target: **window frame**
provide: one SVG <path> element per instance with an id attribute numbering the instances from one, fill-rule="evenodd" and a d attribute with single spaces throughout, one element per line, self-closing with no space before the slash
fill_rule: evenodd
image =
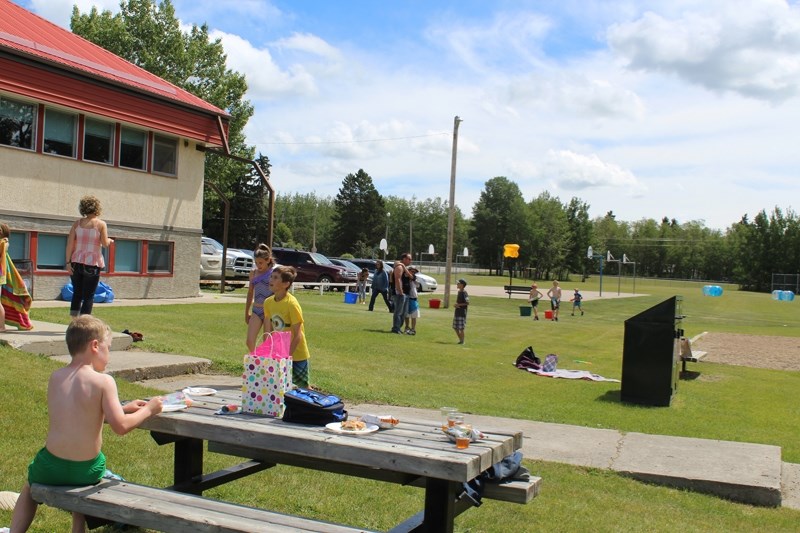
<path id="1" fill-rule="evenodd" d="M 71 159 L 77 159 L 78 147 L 78 129 L 80 118 L 80 113 L 73 113 L 51 106 L 45 106 L 43 117 L 42 135 L 43 139 L 42 148 L 42 153 L 47 155 L 54 156 L 63 157 Z M 71 155 L 67 155 L 56 152 L 52 152 L 47 150 L 46 146 L 48 142 L 48 114 L 52 113 L 72 117 L 73 121 L 72 126 L 72 138 Z M 55 139 L 53 142 L 62 142 Z"/>
<path id="2" fill-rule="evenodd" d="M 17 144 L 12 144 L 0 143 L 0 146 L 31 151 L 36 151 L 36 146 L 38 127 L 38 119 L 39 105 L 36 103 L 30 102 L 26 100 L 14 98 L 10 98 L 0 94 L 0 105 L 4 101 L 19 105 L 27 106 L 31 106 L 31 120 L 29 129 L 30 131 L 29 136 L 30 146 L 28 147 Z M 0 114 L 0 117 L 4 117 L 5 115 Z"/>
<path id="3" fill-rule="evenodd" d="M 82 151 L 82 160 L 84 161 L 112 166 L 114 165 L 114 157 L 116 142 L 116 122 L 110 122 L 85 115 L 84 119 Z M 110 133 L 105 147 L 108 151 L 108 160 L 100 160 L 87 158 L 87 148 L 90 144 L 88 139 L 90 127 L 90 123 L 100 124 L 109 127 Z"/>
<path id="4" fill-rule="evenodd" d="M 178 173 L 178 154 L 179 138 L 168 136 L 153 132 L 152 141 L 152 148 L 151 165 L 152 173 L 165 176 L 177 177 Z M 171 144 L 174 145 L 174 150 L 172 159 L 172 171 L 157 170 L 156 158 L 160 157 L 159 150 L 159 146 L 164 147 Z"/>
<path id="5" fill-rule="evenodd" d="M 147 240 L 144 249 L 144 255 L 145 275 L 155 276 L 162 275 L 174 275 L 174 257 L 175 251 L 174 246 L 174 242 L 170 241 L 163 241 Z M 167 256 L 166 260 L 168 264 L 165 270 L 161 270 L 151 267 L 151 249 L 163 246 L 161 245 L 167 246 Z"/>
<path id="6" fill-rule="evenodd" d="M 149 145 L 150 136 L 148 131 L 124 125 L 121 124 L 118 142 L 119 150 L 119 159 L 118 166 L 125 169 L 141 171 L 147 172 L 148 159 L 150 151 L 151 151 Z M 123 163 L 124 152 L 123 147 L 123 137 L 126 131 L 143 134 L 143 142 L 141 158 L 141 166 L 137 167 L 129 166 Z"/>

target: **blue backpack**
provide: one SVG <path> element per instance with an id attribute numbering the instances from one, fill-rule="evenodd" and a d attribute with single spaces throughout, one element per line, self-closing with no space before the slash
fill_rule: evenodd
<path id="1" fill-rule="evenodd" d="M 344 408 L 344 404 L 339 397 L 301 388 L 296 388 L 286 392 L 284 397 L 285 409 L 282 419 L 287 422 L 299 423 L 309 425 L 325 425 L 332 422 L 339 422 L 347 420 L 347 412 Z"/>

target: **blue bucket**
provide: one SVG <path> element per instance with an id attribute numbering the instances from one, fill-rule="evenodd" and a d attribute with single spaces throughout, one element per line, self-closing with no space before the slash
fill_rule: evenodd
<path id="1" fill-rule="evenodd" d="M 358 299 L 358 293 L 354 292 L 345 292 L 344 295 L 344 303 L 349 304 L 356 304 Z"/>

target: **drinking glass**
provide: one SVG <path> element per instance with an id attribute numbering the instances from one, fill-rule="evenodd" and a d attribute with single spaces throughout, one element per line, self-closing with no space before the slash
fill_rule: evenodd
<path id="1" fill-rule="evenodd" d="M 446 430 L 448 426 L 448 419 L 451 414 L 457 412 L 457 409 L 453 407 L 440 407 L 441 419 L 441 424 L 442 430 Z"/>

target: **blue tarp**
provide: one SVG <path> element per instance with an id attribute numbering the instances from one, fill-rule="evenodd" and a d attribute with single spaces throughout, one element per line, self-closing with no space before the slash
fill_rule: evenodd
<path id="1" fill-rule="evenodd" d="M 112 288 L 108 285 L 102 282 L 99 282 L 94 297 L 94 303 L 112 303 L 114 299 L 114 293 Z M 62 287 L 61 294 L 62 299 L 66 301 L 71 301 L 74 291 L 73 285 L 69 282 Z"/>

